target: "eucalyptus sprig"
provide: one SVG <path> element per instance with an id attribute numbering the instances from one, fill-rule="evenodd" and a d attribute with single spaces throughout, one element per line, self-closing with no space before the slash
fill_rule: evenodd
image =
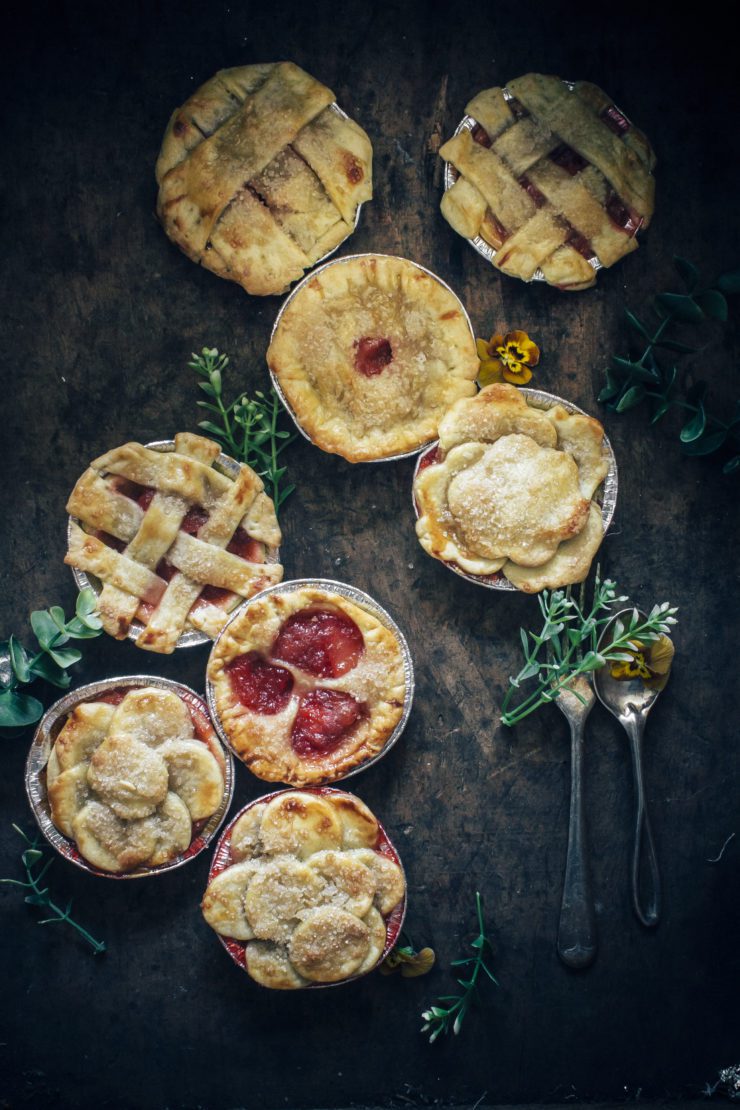
<path id="1" fill-rule="evenodd" d="M 17 886 L 30 891 L 25 897 L 26 904 L 44 908 L 51 914 L 38 922 L 39 926 L 55 923 L 65 923 L 75 929 L 92 948 L 95 955 L 103 953 L 106 949 L 106 943 L 97 940 L 71 916 L 72 900 L 68 902 L 66 908 L 62 908 L 52 901 L 48 887 L 42 887 L 42 881 L 54 860 L 48 859 L 39 870 L 35 870 L 45 856 L 39 846 L 40 842 L 37 834 L 32 841 L 15 823 L 12 828 L 21 836 L 28 846 L 22 853 L 21 858 L 26 874 L 26 881 L 4 878 L 0 879 L 0 883 Z"/>
<path id="2" fill-rule="evenodd" d="M 606 383 L 598 398 L 612 411 L 623 413 L 645 402 L 652 406 L 651 424 L 656 424 L 672 408 L 682 409 L 687 418 L 679 435 L 683 454 L 695 456 L 711 455 L 724 447 L 730 456 L 721 468 L 725 474 L 740 470 L 740 398 L 736 402 L 734 411 L 728 421 L 706 407 L 707 385 L 705 381 L 696 381 L 688 388 L 683 388 L 675 362 L 658 352 L 671 352 L 677 355 L 695 354 L 699 350 L 668 334 L 678 324 L 696 326 L 712 321 L 726 322 L 728 318 L 727 294 L 740 293 L 740 270 L 724 273 L 710 286 L 701 286 L 699 273 L 692 263 L 678 257 L 673 260 L 686 291 L 682 293 L 667 292 L 656 295 L 653 301 L 654 322 L 648 322 L 629 310 L 625 310 L 625 318 L 634 335 L 634 352 L 626 357 L 612 356 L 610 367 L 606 371 Z"/>
<path id="3" fill-rule="evenodd" d="M 421 1032 L 430 1032 L 429 1040 L 432 1044 L 441 1034 L 448 1034 L 451 1030 L 455 1035 L 459 1034 L 462 1024 L 477 993 L 478 982 L 482 974 L 486 976 L 498 987 L 498 981 L 486 961 L 487 956 L 493 953 L 493 946 L 486 932 L 482 910 L 482 903 L 480 893 L 476 892 L 476 912 L 479 931 L 477 937 L 470 943 L 475 953 L 471 956 L 452 961 L 451 967 L 469 967 L 468 978 L 458 978 L 457 982 L 463 988 L 460 994 L 442 996 L 421 1015 L 424 1022 Z"/>
<path id="4" fill-rule="evenodd" d="M 265 482 L 274 503 L 276 513 L 295 488 L 293 484 L 281 486 L 287 468 L 280 464 L 279 457 L 286 447 L 296 439 L 296 434 L 278 427 L 282 411 L 278 396 L 272 388 L 267 395 L 259 390 L 250 398 L 245 392 L 228 404 L 224 402 L 222 390 L 222 375 L 229 362 L 228 356 L 220 353 L 217 348 L 203 348 L 200 354 L 193 353 L 188 364 L 203 379 L 197 384 L 210 400 L 196 403 L 219 418 L 220 425 L 210 420 L 199 421 L 199 427 L 214 437 L 231 456 L 251 467 Z"/>
<path id="5" fill-rule="evenodd" d="M 609 663 L 619 661 L 633 661 L 633 654 L 640 646 L 656 642 L 662 636 L 669 636 L 672 626 L 676 624 L 677 609 L 667 602 L 654 605 L 645 619 L 634 608 L 626 623 L 616 622 L 612 642 L 598 649 L 599 640 L 604 629 L 611 619 L 612 606 L 628 601 L 626 596 L 617 596 L 617 584 L 609 579 L 601 580 L 597 570 L 592 605 L 587 611 L 583 600 L 579 603 L 562 590 L 542 592 L 537 598 L 544 623 L 539 633 L 519 629 L 525 662 L 517 677 L 510 677 L 508 690 L 502 706 L 501 721 L 511 727 L 545 704 L 553 701 L 564 686 L 577 676 L 597 670 Z M 535 682 L 534 689 L 516 706 L 509 708 L 512 699 L 524 682 Z"/>
<path id="6" fill-rule="evenodd" d="M 0 652 L 4 665 L 0 665 L 0 729 L 21 729 L 36 722 L 43 714 L 43 705 L 36 697 L 20 692 L 19 688 L 40 678 L 61 689 L 67 689 L 72 681 L 67 669 L 80 660 L 82 655 L 78 649 L 66 646 L 70 640 L 82 640 L 94 638 L 101 634 L 102 624 L 96 609 L 96 596 L 90 588 L 85 588 L 78 594 L 74 617 L 67 621 L 61 606 L 53 606 L 46 610 L 33 611 L 30 615 L 31 626 L 39 645 L 39 650 L 31 655 L 14 635 L 0 645 Z"/>

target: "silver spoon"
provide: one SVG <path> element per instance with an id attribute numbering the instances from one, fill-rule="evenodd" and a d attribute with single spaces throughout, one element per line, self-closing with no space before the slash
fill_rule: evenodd
<path id="1" fill-rule="evenodd" d="M 597 695 L 602 703 L 620 722 L 628 735 L 631 751 L 637 808 L 631 872 L 632 897 L 635 913 L 643 926 L 652 927 L 658 924 L 661 907 L 661 887 L 657 856 L 648 813 L 643 770 L 643 736 L 647 718 L 661 691 L 647 686 L 641 679 L 619 680 L 613 678 L 608 665 L 594 672 L 594 682 Z M 599 641 L 598 650 L 612 642 L 615 622 L 621 619 L 624 625 L 628 622 L 633 611 L 630 607 L 617 613 L 605 628 Z M 647 619 L 644 613 L 638 611 L 641 622 Z"/>

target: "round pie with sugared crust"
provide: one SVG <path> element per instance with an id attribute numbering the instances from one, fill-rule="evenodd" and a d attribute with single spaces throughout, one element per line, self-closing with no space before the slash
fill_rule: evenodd
<path id="1" fill-rule="evenodd" d="M 455 400 L 473 395 L 479 366 L 474 338 L 465 311 L 456 296 L 434 276 L 416 264 L 402 258 L 369 254 L 328 264 L 297 288 L 279 319 L 267 355 L 268 364 L 300 426 L 318 447 L 353 462 L 373 461 L 418 449 L 436 437 L 439 419 Z"/>
<path id="2" fill-rule="evenodd" d="M 397 635 L 368 610 L 330 590 L 297 585 L 293 591 L 267 592 L 242 608 L 215 643 L 208 665 L 207 674 L 218 724 L 227 742 L 253 773 L 264 780 L 299 785 L 333 782 L 381 752 L 403 716 L 407 687 L 403 651 Z"/>

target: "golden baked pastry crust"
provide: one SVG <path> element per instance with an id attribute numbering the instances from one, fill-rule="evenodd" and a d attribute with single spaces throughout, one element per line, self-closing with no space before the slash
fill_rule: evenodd
<path id="1" fill-rule="evenodd" d="M 333 781 L 381 752 L 403 714 L 406 683 L 402 650 L 394 633 L 373 614 L 338 594 L 307 586 L 285 593 L 270 593 L 255 600 L 233 619 L 217 642 L 208 661 L 207 676 L 212 686 L 219 723 L 233 750 L 259 778 L 301 786 Z M 363 650 L 355 666 L 337 678 L 318 678 L 305 673 L 300 666 L 276 659 L 276 663 L 295 678 L 294 691 L 284 708 L 274 713 L 258 713 L 241 704 L 227 669 L 236 660 L 251 653 L 269 659 L 277 637 L 288 618 L 303 611 L 337 613 L 350 618 L 362 636 Z M 291 744 L 291 735 L 301 703 L 301 694 L 310 688 L 348 694 L 364 708 L 353 729 L 329 752 L 300 755 Z"/>
<path id="2" fill-rule="evenodd" d="M 247 66 L 221 71 L 199 88 L 171 117 L 155 169 L 159 189 L 157 212 L 167 235 L 189 257 L 220 276 L 240 283 L 248 292 L 259 296 L 280 293 L 353 231 L 358 206 L 372 197 L 372 148 L 364 130 L 333 108 L 334 93 L 290 61 L 273 64 Z"/>
<path id="3" fill-rule="evenodd" d="M 266 359 L 299 423 L 317 447 L 353 462 L 371 461 L 417 449 L 436 436 L 441 415 L 458 398 L 473 395 L 479 363 L 470 326 L 457 298 L 433 277 L 407 259 L 368 255 L 329 264 L 304 283 L 291 299 L 277 324 Z M 371 344 L 369 362 L 363 358 L 364 344 Z"/>

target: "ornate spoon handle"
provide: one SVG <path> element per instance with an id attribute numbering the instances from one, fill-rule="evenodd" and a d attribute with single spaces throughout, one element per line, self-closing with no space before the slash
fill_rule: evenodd
<path id="1" fill-rule="evenodd" d="M 640 922 L 647 927 L 653 927 L 658 924 L 661 906 L 661 883 L 657 856 L 647 806 L 643 768 L 643 736 L 646 718 L 636 714 L 621 719 L 630 740 L 636 799 L 635 833 L 631 873 L 632 895 L 634 910 Z"/>
<path id="2" fill-rule="evenodd" d="M 571 722 L 571 790 L 568 845 L 557 942 L 557 948 L 560 959 L 571 968 L 584 968 L 593 963 L 597 953 L 597 938 L 589 869 L 586 851 L 586 835 L 583 802 L 583 748 L 585 717 Z"/>

